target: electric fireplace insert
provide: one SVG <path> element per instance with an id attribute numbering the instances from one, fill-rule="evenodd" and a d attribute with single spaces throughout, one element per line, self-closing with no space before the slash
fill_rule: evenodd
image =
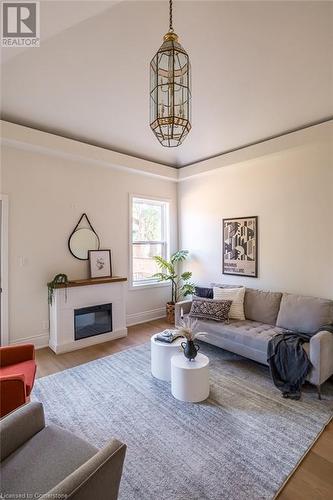
<path id="1" fill-rule="evenodd" d="M 105 333 L 112 332 L 112 303 L 108 304 L 104 304 L 77 309 L 74 312 L 74 336 L 75 340 L 78 340 Z"/>

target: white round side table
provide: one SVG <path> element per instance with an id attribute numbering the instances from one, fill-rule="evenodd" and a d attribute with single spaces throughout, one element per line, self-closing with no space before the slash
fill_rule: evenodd
<path id="1" fill-rule="evenodd" d="M 189 361 L 183 354 L 174 355 L 171 360 L 171 391 L 173 396 L 181 401 L 196 402 L 202 401 L 208 398 L 209 394 L 209 358 L 199 352 L 193 361 Z"/>
<path id="2" fill-rule="evenodd" d="M 184 340 L 184 338 L 177 338 L 174 342 L 170 343 L 165 342 L 156 340 L 156 334 L 151 337 L 151 372 L 154 377 L 166 381 L 171 381 L 171 359 L 175 354 L 179 353 L 181 349 L 180 345 Z"/>

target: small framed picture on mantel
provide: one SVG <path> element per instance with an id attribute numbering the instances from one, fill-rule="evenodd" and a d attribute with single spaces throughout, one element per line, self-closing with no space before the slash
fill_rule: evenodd
<path id="1" fill-rule="evenodd" d="M 112 277 L 111 252 L 108 248 L 107 250 L 89 250 L 88 254 L 89 256 L 90 273 L 90 277 L 93 278 Z"/>
<path id="2" fill-rule="evenodd" d="M 223 258 L 223 274 L 251 277 L 258 277 L 258 216 L 242 217 L 237 218 L 223 219 L 223 225 L 222 229 L 223 235 L 223 246 L 222 250 Z"/>

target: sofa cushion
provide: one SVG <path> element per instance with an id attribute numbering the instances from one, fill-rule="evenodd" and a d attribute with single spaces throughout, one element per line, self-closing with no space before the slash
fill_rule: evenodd
<path id="1" fill-rule="evenodd" d="M 229 313 L 232 302 L 231 300 L 220 300 L 206 299 L 194 297 L 192 303 L 191 309 L 189 315 L 190 317 L 194 318 L 207 319 L 221 322 L 229 319 Z"/>
<path id="2" fill-rule="evenodd" d="M 214 295 L 214 299 L 219 300 L 232 300 L 232 304 L 229 313 L 229 318 L 232 319 L 245 320 L 244 309 L 244 301 L 245 289 L 244 287 L 231 289 L 229 288 L 223 288 L 213 287 Z"/>
<path id="3" fill-rule="evenodd" d="M 320 327 L 333 321 L 333 301 L 331 300 L 294 294 L 284 293 L 281 300 L 280 308 L 276 325 L 282 328 L 310 334 L 314 334 Z"/>
<path id="4" fill-rule="evenodd" d="M 257 322 L 249 320 L 242 321 L 240 320 L 230 320 L 229 324 L 225 323 L 220 323 L 204 320 L 199 320 L 196 330 L 206 333 L 206 337 L 203 336 L 201 340 L 205 341 L 205 338 L 209 341 L 209 336 L 213 335 L 217 338 L 222 337 L 231 341 L 248 347 L 266 353 L 268 341 L 277 333 L 281 333 L 281 330 L 273 325 L 269 325 L 265 323 Z"/>
<path id="5" fill-rule="evenodd" d="M 6 366 L 0 368 L 0 376 L 17 375 L 24 375 L 24 378 L 26 386 L 26 395 L 29 396 L 33 386 L 35 377 L 36 369 L 36 365 L 34 360 L 30 360 L 22 362 L 15 364 Z"/>
<path id="6" fill-rule="evenodd" d="M 34 495 L 46 493 L 98 452 L 96 448 L 74 435 L 54 425 L 46 427 L 5 459 L 2 463 L 2 494 L 9 494 L 11 493 L 16 495 L 24 494 L 26 499 L 30 493 L 32 498 L 38 498 Z"/>
<path id="7" fill-rule="evenodd" d="M 244 310 L 246 319 L 266 323 L 271 325 L 275 325 L 279 311 L 282 293 L 278 292 L 273 292 L 254 289 L 246 288 L 244 302 Z"/>

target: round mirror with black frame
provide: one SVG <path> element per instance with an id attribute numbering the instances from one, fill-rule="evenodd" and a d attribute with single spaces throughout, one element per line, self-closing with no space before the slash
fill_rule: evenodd
<path id="1" fill-rule="evenodd" d="M 84 213 L 75 227 L 68 240 L 68 246 L 69 250 L 74 257 L 80 260 L 88 260 L 89 256 L 88 254 L 89 250 L 99 250 L 100 246 L 100 241 L 98 236 L 91 224 L 89 220 L 87 215 Z M 85 218 L 89 227 L 79 227 L 83 222 Z"/>

